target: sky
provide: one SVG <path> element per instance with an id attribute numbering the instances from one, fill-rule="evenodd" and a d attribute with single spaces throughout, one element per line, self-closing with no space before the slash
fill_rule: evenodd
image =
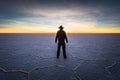
<path id="1" fill-rule="evenodd" d="M 61 25 L 63 26 L 65 31 L 69 33 L 120 33 L 120 0 L 0 0 L 0 33 L 54 33 L 59 29 L 57 28 Z"/>

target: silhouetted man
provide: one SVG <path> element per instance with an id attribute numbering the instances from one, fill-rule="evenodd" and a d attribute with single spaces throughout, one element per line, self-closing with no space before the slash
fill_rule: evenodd
<path id="1" fill-rule="evenodd" d="M 66 34 L 66 33 L 63 29 L 62 25 L 58 28 L 61 30 L 57 31 L 57 32 L 55 40 L 55 42 L 56 44 L 58 40 L 57 54 L 57 58 L 59 58 L 60 53 L 60 49 L 62 45 L 63 54 L 64 58 L 67 58 L 66 54 L 66 50 L 65 39 L 68 44 L 68 40 Z"/>

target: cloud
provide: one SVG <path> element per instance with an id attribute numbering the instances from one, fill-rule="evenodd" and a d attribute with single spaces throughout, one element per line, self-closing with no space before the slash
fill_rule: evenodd
<path id="1" fill-rule="evenodd" d="M 35 27 L 45 27 L 45 25 L 48 29 L 48 27 L 57 26 L 61 25 L 70 26 L 69 28 L 86 28 L 101 27 L 107 27 L 112 25 L 116 25 L 112 27 L 119 27 L 120 19 L 120 4 L 119 6 L 120 1 L 118 0 L 1 0 L 0 7 L 0 25 L 2 26 L 9 25 L 18 26 Z"/>

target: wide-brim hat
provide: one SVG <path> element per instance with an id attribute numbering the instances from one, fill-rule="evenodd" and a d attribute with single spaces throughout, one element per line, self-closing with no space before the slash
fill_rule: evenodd
<path id="1" fill-rule="evenodd" d="M 64 29 L 64 27 L 62 25 L 58 28 L 60 29 Z"/>

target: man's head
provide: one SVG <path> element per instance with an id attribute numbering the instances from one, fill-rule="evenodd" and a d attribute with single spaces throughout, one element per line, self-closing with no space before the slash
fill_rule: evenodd
<path id="1" fill-rule="evenodd" d="M 65 28 L 61 25 L 59 28 L 61 30 Z"/>

